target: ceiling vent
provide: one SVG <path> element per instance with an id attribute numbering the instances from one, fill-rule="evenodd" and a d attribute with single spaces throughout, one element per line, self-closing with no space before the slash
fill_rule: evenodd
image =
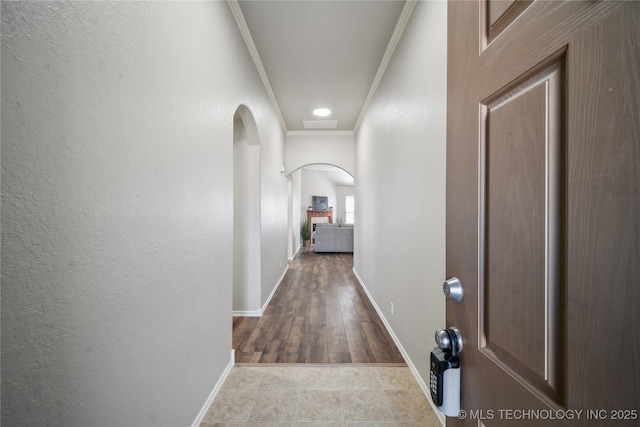
<path id="1" fill-rule="evenodd" d="M 338 120 L 303 120 L 303 125 L 305 129 L 336 129 L 338 124 Z"/>

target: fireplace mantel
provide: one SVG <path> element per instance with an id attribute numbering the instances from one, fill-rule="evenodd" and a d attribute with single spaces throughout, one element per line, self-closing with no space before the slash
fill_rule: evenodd
<path id="1" fill-rule="evenodd" d="M 307 210 L 308 220 L 309 225 L 313 224 L 312 218 L 325 217 L 327 217 L 329 223 L 333 223 L 333 210 Z"/>

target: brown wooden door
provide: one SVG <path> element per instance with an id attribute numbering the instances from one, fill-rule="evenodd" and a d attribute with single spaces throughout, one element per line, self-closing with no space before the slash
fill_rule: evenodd
<path id="1" fill-rule="evenodd" d="M 514 2 L 481 0 L 449 2 L 447 157 L 447 277 L 459 277 L 465 290 L 463 302 L 447 301 L 447 325 L 459 327 L 464 341 L 461 363 L 463 419 L 448 418 L 448 425 L 512 425 L 519 420 L 521 425 L 640 425 L 640 403 L 640 2 L 598 1 L 593 2 L 563 1 Z"/>

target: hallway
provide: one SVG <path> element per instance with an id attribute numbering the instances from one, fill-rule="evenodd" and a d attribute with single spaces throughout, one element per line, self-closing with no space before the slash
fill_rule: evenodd
<path id="1" fill-rule="evenodd" d="M 234 255 L 234 174 L 240 170 L 233 156 L 235 113 L 248 108 L 257 126 L 244 129 L 259 152 L 259 167 L 247 168 L 259 178 L 259 217 L 247 238 L 259 248 L 259 282 L 262 301 L 237 310 L 256 311 L 279 282 L 281 290 L 261 318 L 237 319 L 233 346 L 238 363 L 280 364 L 260 369 L 309 368 L 285 363 L 324 363 L 326 369 L 360 368 L 379 369 L 405 363 L 424 377 L 428 370 L 429 337 L 445 320 L 442 292 L 430 284 L 440 284 L 444 275 L 447 5 L 441 2 L 409 2 L 415 11 L 402 13 L 404 33 L 394 32 L 395 54 L 384 56 L 399 15 L 386 13 L 388 37 L 375 22 L 376 1 L 359 4 L 358 21 L 379 37 L 378 57 L 364 62 L 359 53 L 348 58 L 370 72 L 356 75 L 362 99 L 346 99 L 344 90 L 332 106 L 339 128 L 304 129 L 304 121 L 316 121 L 311 105 L 296 107 L 296 116 L 288 116 L 269 70 L 257 63 L 259 51 L 247 45 L 248 28 L 238 2 L 3 2 L 2 92 L 3 284 L 2 421 L 14 425 L 198 426 L 204 406 L 231 367 Z M 289 224 L 299 225 L 298 214 L 304 216 L 312 195 L 332 197 L 333 192 L 303 190 L 301 166 L 312 163 L 331 164 L 358 175 L 355 219 L 361 232 L 354 239 L 355 255 L 329 255 L 310 271 L 298 264 L 305 252 L 286 271 L 290 242 Z M 404 350 L 400 354 L 360 288 L 352 268 L 391 322 Z M 321 95 L 347 83 L 346 68 L 313 50 L 307 50 L 326 65 L 339 65 L 340 74 Z M 345 46 L 316 35 L 318 41 L 336 54 Z M 290 14 L 293 25 L 320 15 Z M 342 118 L 345 101 L 356 103 L 356 110 Z M 321 2 L 317 5 L 350 8 L 354 3 Z M 382 79 L 376 79 L 383 58 L 390 64 Z M 305 6 L 306 2 L 275 3 L 271 6 Z M 369 40 L 360 33 L 346 41 Z M 335 221 L 343 212 L 335 201 Z M 298 388 L 300 405 L 307 389 Z M 296 67 L 288 68 L 297 75 L 307 75 Z M 245 341 L 239 338 L 240 329 L 248 333 Z M 350 23 L 344 27 L 350 35 L 355 27 Z M 394 303 L 394 318 L 387 310 Z"/>
<path id="2" fill-rule="evenodd" d="M 403 358 L 353 273 L 353 254 L 328 253 L 316 254 L 312 248 L 303 247 L 292 262 L 289 270 L 262 317 L 235 317 L 233 324 L 233 345 L 236 363 L 351 363 L 404 364 Z"/>
<path id="3" fill-rule="evenodd" d="M 200 427 L 210 427 L 230 424 L 246 426 L 260 424 L 296 426 L 308 424 L 341 427 L 375 426 L 386 427 L 433 427 L 441 424 L 365 293 L 353 273 L 353 253 L 315 253 L 312 247 L 302 246 L 262 317 L 235 317 L 233 324 L 233 345 L 236 363 L 201 423 Z"/>

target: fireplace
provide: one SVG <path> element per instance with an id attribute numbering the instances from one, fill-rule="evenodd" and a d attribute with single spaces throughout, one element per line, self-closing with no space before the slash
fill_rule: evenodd
<path id="1" fill-rule="evenodd" d="M 307 210 L 308 220 L 309 225 L 310 223 L 310 227 L 313 227 L 313 224 L 320 223 L 333 223 L 333 210 Z"/>

